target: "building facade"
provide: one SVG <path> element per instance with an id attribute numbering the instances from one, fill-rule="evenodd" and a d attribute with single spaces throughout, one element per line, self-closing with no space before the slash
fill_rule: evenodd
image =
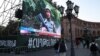
<path id="1" fill-rule="evenodd" d="M 71 27 L 72 29 L 72 34 L 73 40 L 76 38 L 83 38 L 83 34 L 85 33 L 84 30 L 86 28 L 88 28 L 89 34 L 89 35 L 93 37 L 100 36 L 100 22 L 90 22 L 82 20 L 76 17 L 73 17 L 71 21 L 72 25 Z M 62 28 L 65 30 L 63 31 L 64 35 L 63 33 L 64 38 L 70 40 L 70 30 L 69 32 L 70 28 L 70 25 L 67 17 L 66 16 L 62 17 L 62 21 L 61 19 L 62 23 Z"/>

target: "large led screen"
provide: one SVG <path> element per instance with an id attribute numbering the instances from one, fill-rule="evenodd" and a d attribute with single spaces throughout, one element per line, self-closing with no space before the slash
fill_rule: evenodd
<path id="1" fill-rule="evenodd" d="M 56 37 L 60 37 L 61 33 L 61 28 L 60 19 L 61 15 L 59 10 L 52 5 L 54 4 L 49 3 L 48 0 L 23 0 L 22 8 L 23 10 L 23 16 L 21 21 L 20 32 L 21 34 L 28 35 L 32 34 L 40 36 L 42 35 Z"/>

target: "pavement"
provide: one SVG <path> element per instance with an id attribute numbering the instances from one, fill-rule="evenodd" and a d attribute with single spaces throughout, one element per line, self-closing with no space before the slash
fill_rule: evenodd
<path id="1" fill-rule="evenodd" d="M 7 54 L 3 53 L 0 53 L 0 56 L 55 56 L 56 54 L 53 48 L 49 49 L 47 49 L 34 52 L 25 53 L 19 54 L 9 53 L 11 54 L 5 53 Z M 74 44 L 75 54 L 75 56 L 90 56 L 90 52 L 89 49 L 85 48 L 82 47 L 82 43 L 81 45 L 78 46 L 80 47 L 76 47 Z M 67 43 L 68 49 L 67 53 L 66 51 L 67 55 L 68 56 L 70 56 L 70 43 Z M 100 54 L 97 55 L 100 56 Z"/>

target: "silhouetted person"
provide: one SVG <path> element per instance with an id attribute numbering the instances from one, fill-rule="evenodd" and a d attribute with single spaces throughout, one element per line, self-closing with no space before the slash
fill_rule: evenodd
<path id="1" fill-rule="evenodd" d="M 54 44 L 54 48 L 56 55 L 57 56 L 59 56 L 58 47 L 60 43 L 60 41 L 58 41 Z"/>
<path id="2" fill-rule="evenodd" d="M 89 40 L 86 40 L 86 43 L 88 49 L 89 47 Z"/>
<path id="3" fill-rule="evenodd" d="M 76 46 L 78 47 L 80 43 L 80 41 L 77 37 L 75 41 L 76 41 Z"/>
<path id="4" fill-rule="evenodd" d="M 97 51 L 99 51 L 98 48 L 99 50 L 98 45 L 95 41 L 94 39 L 90 44 L 89 47 L 90 47 L 91 55 L 93 56 L 97 56 Z"/>
<path id="5" fill-rule="evenodd" d="M 89 45 L 90 41 L 86 39 L 84 39 L 84 45 L 83 46 L 87 48 L 89 48 Z"/>
<path id="6" fill-rule="evenodd" d="M 68 49 L 64 39 L 61 39 L 59 43 L 58 48 L 59 56 L 66 56 L 66 52 Z"/>
<path id="7" fill-rule="evenodd" d="M 59 41 L 57 41 L 54 46 L 54 49 L 57 50 L 58 49 Z"/>
<path id="8" fill-rule="evenodd" d="M 83 48 L 85 48 L 85 40 L 82 40 Z"/>

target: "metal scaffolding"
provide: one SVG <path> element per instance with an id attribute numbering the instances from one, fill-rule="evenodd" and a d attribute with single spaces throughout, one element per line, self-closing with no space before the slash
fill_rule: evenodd
<path id="1" fill-rule="evenodd" d="M 17 20 L 17 18 L 15 18 L 15 13 L 16 9 L 20 8 L 21 10 L 22 8 L 22 0 L 2 0 L 1 2 L 0 0 L 1 5 L 0 3 L 0 26 L 6 26 L 8 24 L 9 20 Z"/>

